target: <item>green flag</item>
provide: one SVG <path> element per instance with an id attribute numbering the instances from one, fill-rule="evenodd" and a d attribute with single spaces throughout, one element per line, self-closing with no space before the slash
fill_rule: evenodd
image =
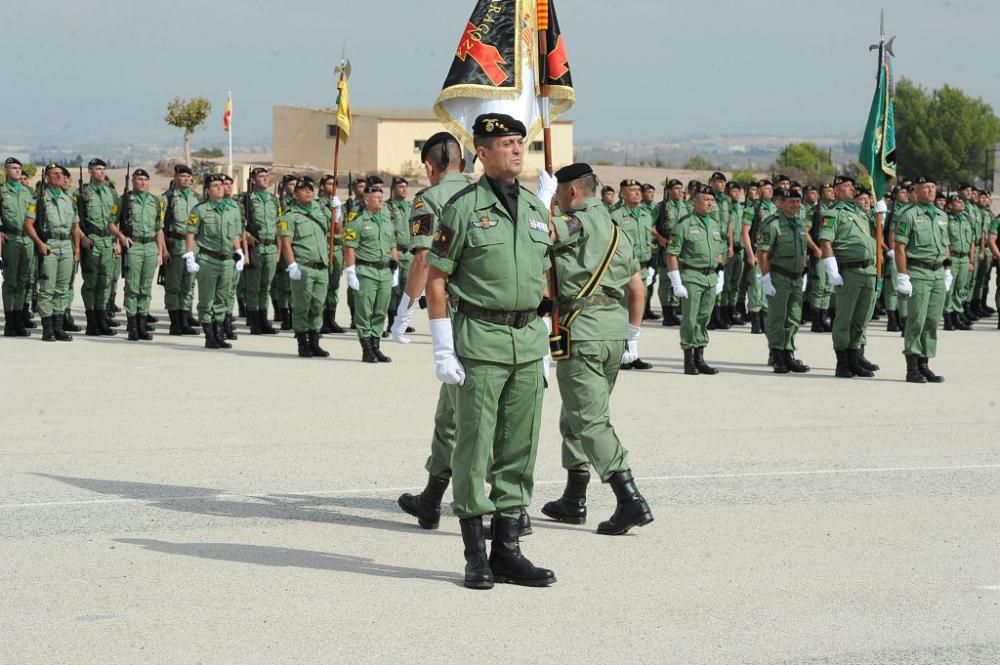
<path id="1" fill-rule="evenodd" d="M 896 176 L 894 109 L 890 81 L 889 64 L 883 59 L 880 67 L 878 83 L 872 102 L 869 116 L 861 146 L 859 160 L 871 175 L 875 197 L 881 198 L 886 190 L 887 180 Z"/>

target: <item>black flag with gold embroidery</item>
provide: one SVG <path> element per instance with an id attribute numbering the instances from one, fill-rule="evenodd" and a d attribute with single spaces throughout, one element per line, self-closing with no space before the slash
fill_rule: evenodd
<path id="1" fill-rule="evenodd" d="M 475 118 L 482 113 L 506 113 L 522 121 L 528 130 L 526 141 L 531 141 L 543 127 L 539 102 L 537 25 L 539 5 L 535 0 L 478 0 L 470 18 L 466 23 L 441 92 L 434 106 L 437 117 L 469 150 L 473 150 L 471 129 Z M 548 79 L 552 119 L 557 118 L 571 107 L 575 99 L 565 41 L 560 29 L 552 0 L 540 4 L 548 9 L 548 52 L 545 70 Z"/>

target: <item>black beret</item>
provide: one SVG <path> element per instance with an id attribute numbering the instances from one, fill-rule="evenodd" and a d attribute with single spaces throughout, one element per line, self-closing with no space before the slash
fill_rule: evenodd
<path id="1" fill-rule="evenodd" d="M 637 186 L 642 187 L 639 181 L 635 179 L 628 178 L 624 179 L 620 182 L 620 188 L 630 187 L 633 186 Z"/>
<path id="2" fill-rule="evenodd" d="M 774 186 L 773 185 L 773 183 L 769 180 L 765 179 L 761 180 L 757 182 L 757 187 L 762 187 L 768 185 Z"/>
<path id="3" fill-rule="evenodd" d="M 140 168 L 136 168 L 132 173 L 132 178 L 140 177 L 144 177 L 148 179 L 150 177 L 148 172 L 144 169 Z"/>
<path id="4" fill-rule="evenodd" d="M 522 137 L 526 137 L 526 129 L 524 124 L 511 116 L 504 114 L 482 114 L 477 117 L 473 125 L 473 135 L 477 138 L 498 137 L 518 135 Z"/>
<path id="5" fill-rule="evenodd" d="M 735 181 L 731 181 L 727 183 L 726 188 L 726 192 L 731 191 L 735 189 L 741 189 L 741 184 Z"/>
<path id="6" fill-rule="evenodd" d="M 966 182 L 965 182 L 960 184 L 959 184 L 958 188 L 956 189 L 961 190 L 969 188 L 970 189 L 974 187 L 970 184 Z M 918 185 L 922 181 L 918 178 L 917 183 Z"/>
<path id="7" fill-rule="evenodd" d="M 294 189 L 297 191 L 301 189 L 315 189 L 315 184 L 313 179 L 307 176 L 301 176 L 296 179 L 296 184 Z"/>
<path id="8" fill-rule="evenodd" d="M 841 184 L 845 183 L 856 184 L 855 179 L 848 175 L 836 175 L 833 181 L 833 186 L 835 187 Z"/>
<path id="9" fill-rule="evenodd" d="M 960 200 L 965 201 L 960 196 L 956 194 L 952 194 L 947 197 L 947 203 L 951 204 L 952 203 Z M 936 198 L 942 197 L 944 195 L 940 195 Z"/>
<path id="10" fill-rule="evenodd" d="M 699 183 L 694 189 L 694 194 L 700 194 L 712 196 L 714 197 L 714 194 L 711 189 L 707 186 Z"/>
<path id="11" fill-rule="evenodd" d="M 409 184 L 405 177 L 398 176 L 394 176 L 392 179 L 392 185 L 393 187 L 399 184 Z"/>
<path id="12" fill-rule="evenodd" d="M 58 168 L 64 176 L 68 178 L 72 176 L 68 168 L 64 166 L 60 165 L 56 168 Z"/>
<path id="13" fill-rule="evenodd" d="M 215 182 L 224 182 L 226 177 L 222 174 L 216 173 L 214 174 L 209 174 L 205 176 L 204 181 L 206 185 L 211 184 Z"/>
<path id="14" fill-rule="evenodd" d="M 667 187 L 670 188 L 680 185 L 681 186 L 683 186 L 683 184 L 680 180 L 676 179 L 670 179 L 666 184 Z"/>
<path id="15" fill-rule="evenodd" d="M 558 183 L 565 183 L 573 181 L 587 175 L 593 174 L 592 167 L 586 163 L 575 163 L 570 165 L 563 167 L 555 172 L 554 175 Z M 606 187 L 601 191 L 609 190 L 613 191 L 612 187 Z"/>
<path id="16" fill-rule="evenodd" d="M 717 171 L 712 174 L 710 178 L 710 182 L 713 181 L 726 181 L 727 177 L 721 171 Z"/>
<path id="17" fill-rule="evenodd" d="M 320 179 L 319 184 L 324 186 L 327 182 L 334 181 L 335 183 L 336 178 L 333 174 L 326 174 Z"/>
<path id="18" fill-rule="evenodd" d="M 794 188 L 800 188 L 802 187 L 801 183 L 795 180 L 791 180 L 790 182 L 790 186 Z"/>
<path id="19" fill-rule="evenodd" d="M 371 183 L 366 183 L 364 194 L 383 193 L 382 183 Z"/>
<path id="20" fill-rule="evenodd" d="M 609 193 L 614 193 L 614 188 L 608 185 L 606 185 L 602 187 L 601 192 L 602 194 Z"/>
<path id="21" fill-rule="evenodd" d="M 352 187 L 359 184 L 364 184 L 367 182 L 365 178 L 361 177 L 356 177 L 351 183 Z"/>
<path id="22" fill-rule="evenodd" d="M 43 171 L 43 175 L 47 175 L 50 170 L 56 169 L 60 168 L 58 164 L 54 162 L 50 162 L 44 167 Z"/>
<path id="23" fill-rule="evenodd" d="M 99 158 L 92 158 L 88 163 L 88 168 L 92 168 L 100 166 L 103 167 L 107 167 L 107 163 L 103 160 Z"/>
<path id="24" fill-rule="evenodd" d="M 905 178 L 900 181 L 900 185 L 906 187 L 904 186 L 912 185 L 913 183 L 912 179 L 906 178 Z"/>
<path id="25" fill-rule="evenodd" d="M 380 177 L 376 175 L 369 175 L 365 180 L 366 185 L 380 185 L 384 184 L 384 180 Z"/>
<path id="26" fill-rule="evenodd" d="M 174 174 L 179 175 L 184 174 L 193 175 L 191 168 L 185 164 L 176 164 L 174 168 Z"/>
<path id="27" fill-rule="evenodd" d="M 262 167 L 255 167 L 251 169 L 250 173 L 250 177 L 255 177 L 263 173 L 269 173 L 269 169 L 265 167 L 261 166 Z"/>
<path id="28" fill-rule="evenodd" d="M 871 192 L 866 188 L 862 186 L 856 186 L 855 197 L 862 196 L 862 195 L 866 196 L 870 196 Z"/>
<path id="29" fill-rule="evenodd" d="M 790 181 L 790 179 L 787 175 L 779 174 L 773 178 L 773 181 L 776 182 L 786 181 Z"/>
<path id="30" fill-rule="evenodd" d="M 793 199 L 801 199 L 801 194 L 797 190 L 787 189 L 777 189 L 772 197 L 776 200 Z"/>
<path id="31" fill-rule="evenodd" d="M 922 175 L 916 180 L 916 184 L 928 184 L 926 183 L 936 184 L 936 180 L 931 176 Z M 964 185 L 959 187 L 959 189 L 963 189 L 967 187 L 972 187 L 968 185 Z"/>
<path id="32" fill-rule="evenodd" d="M 298 177 L 292 174 L 287 174 L 281 178 L 281 186 L 283 187 L 290 182 L 298 181 Z"/>
<path id="33" fill-rule="evenodd" d="M 17 158 L 13 157 L 8 157 L 5 161 L 5 166 L 16 165 L 22 166 L 22 164 Z"/>
<path id="34" fill-rule="evenodd" d="M 655 191 L 655 187 L 651 184 L 649 183 L 643 183 L 641 187 L 641 188 L 643 192 L 650 191 Z"/>
<path id="35" fill-rule="evenodd" d="M 947 200 L 948 197 L 947 197 L 943 191 L 938 191 L 935 196 L 935 200 Z"/>
<path id="36" fill-rule="evenodd" d="M 442 131 L 431 136 L 424 144 L 421 150 L 421 162 L 427 161 L 428 152 L 435 146 L 446 143 L 453 143 L 458 144 L 457 139 L 450 133 Z"/>

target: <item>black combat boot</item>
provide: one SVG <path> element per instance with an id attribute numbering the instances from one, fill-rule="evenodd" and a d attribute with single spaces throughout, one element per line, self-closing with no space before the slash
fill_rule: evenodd
<path id="1" fill-rule="evenodd" d="M 887 326 L 886 328 L 887 332 L 899 332 L 899 316 L 897 310 L 887 310 Z"/>
<path id="2" fill-rule="evenodd" d="M 955 330 L 963 331 L 967 331 L 972 329 L 971 323 L 963 317 L 962 313 L 956 312 L 952 312 L 952 322 Z"/>
<path id="3" fill-rule="evenodd" d="M 997 314 L 997 310 L 989 306 L 988 302 L 987 295 L 984 295 L 981 300 L 981 306 L 987 316 L 991 316 Z"/>
<path id="4" fill-rule="evenodd" d="M 549 586 L 556 581 L 553 571 L 535 566 L 520 552 L 517 519 L 501 516 L 495 516 L 492 523 L 492 546 L 488 562 L 495 581 L 499 583 L 508 583 L 525 586 L 540 587 Z"/>
<path id="5" fill-rule="evenodd" d="M 3 337 L 12 337 L 16 336 L 15 329 L 15 313 L 10 310 L 4 310 L 5 321 Z"/>
<path id="6" fill-rule="evenodd" d="M 717 305 L 713 310 L 713 314 L 716 318 L 716 323 L 717 329 L 723 330 L 727 330 L 731 328 L 728 316 L 725 313 L 725 309 Z"/>
<path id="7" fill-rule="evenodd" d="M 268 311 L 265 304 L 265 309 L 258 311 L 258 323 L 261 334 L 270 335 L 278 334 L 278 330 L 274 328 L 268 315 Z"/>
<path id="8" fill-rule="evenodd" d="M 331 334 L 332 332 L 331 324 L 332 320 L 332 314 L 330 308 L 324 308 L 323 313 L 322 322 L 322 326 L 320 330 L 321 334 Z"/>
<path id="9" fill-rule="evenodd" d="M 943 376 L 935 374 L 928 366 L 929 359 L 926 357 L 918 356 L 918 369 L 920 372 L 929 383 L 941 383 L 945 380 Z"/>
<path id="10" fill-rule="evenodd" d="M 636 358 L 631 364 L 631 368 L 637 370 L 650 370 L 653 366 L 652 364 L 645 361 L 640 358 Z"/>
<path id="11" fill-rule="evenodd" d="M 464 546 L 464 555 L 466 560 L 464 586 L 473 589 L 492 589 L 494 585 L 494 578 L 489 561 L 487 557 L 482 517 L 459 519 Z"/>
<path id="12" fill-rule="evenodd" d="M 95 322 L 94 310 L 89 309 L 85 309 L 86 326 L 85 329 L 85 336 L 98 336 L 100 335 Z"/>
<path id="13" fill-rule="evenodd" d="M 260 335 L 261 333 L 258 321 L 259 312 L 255 310 L 248 310 L 245 317 L 249 332 L 252 335 Z"/>
<path id="14" fill-rule="evenodd" d="M 248 311 L 245 300 L 241 298 L 237 298 L 238 312 L 237 316 L 240 318 L 247 318 L 249 309 Z"/>
<path id="15" fill-rule="evenodd" d="M 963 307 L 963 312 L 966 319 L 970 322 L 976 321 L 980 318 L 976 310 L 972 306 L 971 302 L 966 302 Z"/>
<path id="16" fill-rule="evenodd" d="M 281 320 L 280 329 L 283 330 L 292 330 L 292 312 L 291 308 L 282 308 L 280 311 Z"/>
<path id="17" fill-rule="evenodd" d="M 121 327 L 121 322 L 113 318 L 112 312 L 109 310 L 95 310 L 95 314 L 97 317 L 99 327 L 102 320 L 107 327 Z"/>
<path id="18" fill-rule="evenodd" d="M 865 368 L 860 362 L 861 352 L 856 349 L 848 349 L 847 352 L 848 365 L 852 373 L 856 376 L 866 378 L 870 378 L 874 377 L 874 372 Z"/>
<path id="19" fill-rule="evenodd" d="M 221 348 L 218 340 L 216 337 L 216 333 L 215 326 L 211 323 L 202 323 L 203 332 L 204 330 L 205 340 L 204 347 L 208 349 L 217 349 Z M 184 312 L 180 312 L 182 316 Z"/>
<path id="20" fill-rule="evenodd" d="M 233 346 L 226 341 L 227 338 L 223 322 L 213 322 L 212 325 L 215 337 L 220 349 L 229 349 Z"/>
<path id="21" fill-rule="evenodd" d="M 117 331 L 112 328 L 110 324 L 110 319 L 106 311 L 102 310 L 94 310 L 94 318 L 96 327 L 99 334 L 103 336 L 113 336 L 117 334 Z"/>
<path id="22" fill-rule="evenodd" d="M 694 349 L 689 348 L 683 349 L 684 363 L 684 374 L 689 375 L 698 375 L 699 373 L 694 361 Z"/>
<path id="23" fill-rule="evenodd" d="M 906 325 L 907 321 L 907 317 L 900 316 L 899 321 L 899 326 L 900 336 L 903 337 L 905 336 Z"/>
<path id="24" fill-rule="evenodd" d="M 397 501 L 400 508 L 409 515 L 417 518 L 419 527 L 423 529 L 432 530 L 439 527 L 442 498 L 450 482 L 450 478 L 442 478 L 429 475 L 426 487 L 420 494 L 414 495 L 407 493 L 402 494 Z M 479 518 L 480 528 L 483 521 Z"/>
<path id="25" fill-rule="evenodd" d="M 954 320 L 951 312 L 944 312 L 943 317 L 943 329 L 946 331 L 955 331 Z"/>
<path id="26" fill-rule="evenodd" d="M 185 311 L 182 310 L 183 314 L 184 315 L 182 319 L 187 327 L 193 329 L 201 326 L 201 322 L 194 316 L 193 312 L 189 310 Z M 183 334 L 198 334 L 196 333 L 190 333 L 186 332 Z"/>
<path id="27" fill-rule="evenodd" d="M 139 335 L 135 316 L 126 315 L 127 339 L 130 341 L 139 341 Z"/>
<path id="28" fill-rule="evenodd" d="M 637 526 L 641 527 L 652 522 L 654 518 L 648 505 L 637 489 L 630 470 L 617 472 L 610 477 L 609 482 L 617 499 L 617 506 L 609 520 L 599 523 L 597 533 L 604 535 L 622 535 L 626 533 L 632 528 Z"/>
<path id="29" fill-rule="evenodd" d="M 224 317 L 222 324 L 223 332 L 226 340 L 234 340 L 238 339 L 238 335 L 235 331 L 233 321 L 232 313 L 227 313 Z"/>
<path id="30" fill-rule="evenodd" d="M 763 334 L 764 332 L 763 324 L 762 319 L 761 312 L 750 312 L 751 330 L 751 334 Z"/>
<path id="31" fill-rule="evenodd" d="M 916 383 L 920 384 L 927 383 L 927 379 L 920 370 L 919 365 L 919 357 L 913 354 L 906 354 L 906 374 L 905 381 L 911 383 Z"/>
<path id="32" fill-rule="evenodd" d="M 853 378 L 854 376 L 853 372 L 851 371 L 848 359 L 848 351 L 844 350 L 835 350 L 836 358 L 837 359 L 836 363 L 835 376 L 839 378 Z"/>
<path id="33" fill-rule="evenodd" d="M 370 342 L 374 356 L 379 363 L 387 363 L 391 362 L 391 358 L 383 354 L 380 350 L 380 339 L 377 337 L 371 337 Z"/>
<path id="34" fill-rule="evenodd" d="M 178 311 L 174 310 L 168 310 L 168 316 L 170 323 L 168 331 L 168 335 L 173 336 L 178 336 L 182 335 L 179 325 L 178 318 Z"/>
<path id="35" fill-rule="evenodd" d="M 783 350 L 774 348 L 776 349 L 771 349 L 771 365 L 775 374 L 786 374 L 790 372 L 789 368 L 786 364 L 785 356 Z"/>
<path id="36" fill-rule="evenodd" d="M 25 319 L 27 315 L 23 311 L 15 310 L 10 313 L 13 318 L 13 324 L 14 336 L 23 337 L 31 336 L 31 332 L 26 328 Z"/>
<path id="37" fill-rule="evenodd" d="M 518 533 L 519 537 L 523 537 L 533 534 L 533 530 L 530 517 L 525 507 L 522 507 L 517 523 L 518 523 Z"/>
<path id="38" fill-rule="evenodd" d="M 826 328 L 824 324 L 824 314 L 822 310 L 818 309 L 812 309 L 812 323 L 810 331 L 814 333 L 826 333 Z"/>
<path id="39" fill-rule="evenodd" d="M 37 327 L 37 325 L 33 319 L 32 312 L 32 308 L 35 305 L 30 306 L 26 304 L 22 311 L 22 320 L 23 326 L 27 329 L 33 329 Z M 37 308 L 33 311 L 37 312 Z"/>
<path id="40" fill-rule="evenodd" d="M 767 328 L 767 318 L 768 312 L 766 307 L 759 312 L 760 325 L 762 332 L 766 334 Z"/>
<path id="41" fill-rule="evenodd" d="M 312 357 L 313 354 L 308 341 L 308 336 L 306 332 L 296 332 L 295 335 L 299 357 L 307 358 Z"/>
<path id="42" fill-rule="evenodd" d="M 52 342 L 56 341 L 54 335 L 53 317 L 42 317 L 41 321 L 42 325 L 42 341 L 48 342 Z"/>
<path id="43" fill-rule="evenodd" d="M 145 322 L 148 324 L 155 324 L 159 322 L 159 319 L 151 314 L 147 313 L 143 316 L 145 316 Z"/>
<path id="44" fill-rule="evenodd" d="M 320 333 L 316 331 L 310 331 L 307 333 L 308 345 L 313 356 L 323 358 L 329 357 L 330 353 L 319 346 Z"/>
<path id="45" fill-rule="evenodd" d="M 677 316 L 675 307 L 670 305 L 666 305 L 662 308 L 664 312 L 661 326 L 668 327 L 673 327 L 678 326 L 680 322 Z"/>
<path id="46" fill-rule="evenodd" d="M 61 317 L 61 329 L 65 332 L 80 332 L 80 327 L 75 324 L 75 320 L 72 315 L 71 310 L 67 308 L 64 312 L 63 317 Z"/>
<path id="47" fill-rule="evenodd" d="M 151 333 L 153 327 L 148 324 L 148 315 L 139 313 L 136 313 L 136 324 L 139 340 L 144 341 L 150 341 L 154 338 Z"/>
<path id="48" fill-rule="evenodd" d="M 548 517 L 554 520 L 570 524 L 585 524 L 587 515 L 586 500 L 586 492 L 590 479 L 590 473 L 586 470 L 569 470 L 565 489 L 563 495 L 558 499 L 547 503 L 542 507 L 541 512 Z"/>
<path id="49" fill-rule="evenodd" d="M 704 360 L 704 347 L 694 349 L 694 362 L 698 372 L 701 374 L 712 375 L 718 374 L 719 370 L 708 365 Z"/>
<path id="50" fill-rule="evenodd" d="M 339 325 L 336 321 L 336 306 L 331 309 L 331 319 L 330 332 L 333 334 L 343 334 L 346 332 L 344 328 Z"/>
<path id="51" fill-rule="evenodd" d="M 795 357 L 793 351 L 787 350 L 783 352 L 785 364 L 792 373 L 806 373 L 810 371 L 810 367 L 806 365 L 796 358 Z"/>
<path id="52" fill-rule="evenodd" d="M 362 337 L 359 340 L 363 351 L 362 360 L 363 363 L 377 363 L 378 361 L 374 353 L 372 342 L 372 338 Z"/>
<path id="53" fill-rule="evenodd" d="M 53 334 L 57 342 L 58 341 L 72 341 L 72 336 L 66 333 L 64 326 L 64 317 L 57 314 L 52 317 L 52 326 Z"/>
<path id="54" fill-rule="evenodd" d="M 880 371 L 880 366 L 876 364 L 869 361 L 865 356 L 865 347 L 862 345 L 858 351 L 858 357 L 860 366 L 867 370 L 871 372 L 876 372 Z"/>

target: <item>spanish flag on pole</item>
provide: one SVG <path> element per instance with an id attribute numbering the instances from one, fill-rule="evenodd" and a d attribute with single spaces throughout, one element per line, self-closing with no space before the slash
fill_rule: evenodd
<path id="1" fill-rule="evenodd" d="M 223 124 L 225 132 L 229 132 L 231 127 L 232 107 L 232 99 L 231 94 L 227 97 L 227 102 L 223 116 Z"/>
<path id="2" fill-rule="evenodd" d="M 337 104 L 336 124 L 339 129 L 339 133 L 340 139 L 346 143 L 348 139 L 351 129 L 351 119 L 349 93 L 347 76 L 343 66 L 341 68 L 341 75 L 337 84 L 338 93 Z"/>

